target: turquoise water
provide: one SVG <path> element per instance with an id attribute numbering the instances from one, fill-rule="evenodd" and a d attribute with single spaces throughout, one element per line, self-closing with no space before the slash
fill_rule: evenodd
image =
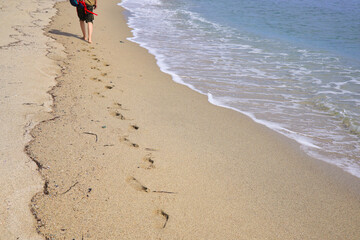
<path id="1" fill-rule="evenodd" d="M 297 45 L 331 52 L 358 61 L 360 60 L 360 1 L 356 0 L 347 0 L 343 1 L 331 0 L 257 0 L 253 1 L 245 0 L 238 0 L 234 1 L 226 0 L 218 1 L 200 0 L 196 1 L 192 0 L 183 0 L 186 4 L 189 10 L 196 12 L 205 18 L 225 26 L 229 26 L 242 31 L 252 33 L 264 38 L 278 39 L 280 41 L 290 42 Z"/>
<path id="2" fill-rule="evenodd" d="M 309 155 L 336 165 L 360 178 L 360 1 L 320 0 L 316 1 L 300 0 L 239 0 L 235 1 L 225 0 L 220 1 L 208 0 L 125 0 L 120 4 L 130 12 L 128 23 L 133 30 L 134 37 L 130 39 L 146 48 L 155 56 L 162 71 L 171 74 L 174 80 L 208 96 L 211 103 L 238 111 L 286 136 L 299 142 Z"/>

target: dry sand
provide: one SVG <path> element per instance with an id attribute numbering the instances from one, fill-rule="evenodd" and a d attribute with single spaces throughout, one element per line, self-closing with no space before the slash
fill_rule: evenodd
<path id="1" fill-rule="evenodd" d="M 47 112 L 51 111 L 50 105 L 52 101 L 51 97 L 47 92 L 55 83 L 55 77 L 61 70 L 52 60 L 45 55 L 56 46 L 62 47 L 53 40 L 43 35 L 43 28 L 49 24 L 50 18 L 57 11 L 53 8 L 54 2 L 41 2 L 34 0 L 15 2 L 0 0 L 0 21 L 1 25 L 0 38 L 0 126 L 1 137 L 0 142 L 0 240 L 25 239 L 44 239 L 36 233 L 34 226 L 35 220 L 29 209 L 29 203 L 34 194 L 42 189 L 43 183 L 40 175 L 36 169 L 36 165 L 23 151 L 30 138 L 29 131 L 36 123 L 52 116 Z"/>
<path id="2" fill-rule="evenodd" d="M 54 99 L 52 118 L 37 125 L 31 133 L 34 139 L 26 150 L 39 167 L 39 171 L 45 182 L 42 191 L 35 195 L 31 202 L 31 210 L 37 220 L 36 229 L 46 239 L 293 239 L 360 239 L 360 180 L 332 166 L 306 156 L 296 143 L 252 121 L 239 113 L 209 104 L 206 97 L 172 81 L 170 77 L 160 71 L 153 56 L 136 44 L 127 40 L 131 35 L 120 8 L 112 1 L 99 1 L 98 15 L 95 19 L 93 45 L 80 40 L 80 30 L 75 11 L 68 2 L 58 3 L 59 11 L 46 32 L 59 43 L 65 46 L 66 59 L 54 48 L 51 56 L 63 69 L 57 85 L 51 92 Z"/>

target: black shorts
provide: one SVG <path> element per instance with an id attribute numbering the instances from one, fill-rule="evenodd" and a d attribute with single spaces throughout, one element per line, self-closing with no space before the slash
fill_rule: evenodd
<path id="1" fill-rule="evenodd" d="M 94 15 L 90 13 L 86 13 L 85 15 L 85 10 L 82 6 L 78 6 L 77 9 L 77 13 L 80 20 L 81 21 L 86 21 L 87 23 L 89 22 L 93 22 L 94 18 Z M 94 8 L 93 6 L 89 5 L 86 4 L 87 9 L 92 12 L 93 12 L 93 8 Z"/>

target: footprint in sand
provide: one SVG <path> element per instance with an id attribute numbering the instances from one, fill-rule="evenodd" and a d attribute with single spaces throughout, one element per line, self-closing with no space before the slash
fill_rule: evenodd
<path id="1" fill-rule="evenodd" d="M 106 97 L 99 92 L 94 92 L 94 95 L 96 95 L 102 98 L 104 98 Z"/>
<path id="2" fill-rule="evenodd" d="M 124 142 L 126 143 L 131 147 L 138 148 L 139 146 L 138 144 L 134 143 L 133 143 L 129 140 L 127 136 L 122 136 L 124 137 L 120 137 L 119 140 L 120 142 Z"/>
<path id="3" fill-rule="evenodd" d="M 89 78 L 93 81 L 102 82 L 102 80 L 96 77 Z"/>
<path id="4" fill-rule="evenodd" d="M 96 70 L 100 71 L 100 69 L 98 67 L 94 66 L 93 66 L 90 68 Z"/>
<path id="5" fill-rule="evenodd" d="M 127 183 L 134 189 L 138 191 L 145 192 L 150 192 L 150 190 L 139 182 L 137 179 L 131 176 L 126 179 Z"/>
<path id="6" fill-rule="evenodd" d="M 144 157 L 142 162 L 140 166 L 141 168 L 146 169 L 151 169 L 155 168 L 154 161 L 151 154 L 152 153 L 148 154 Z"/>
<path id="7" fill-rule="evenodd" d="M 120 103 L 115 102 L 114 105 L 115 108 L 122 110 L 128 111 L 129 109 L 124 108 L 122 104 Z"/>
<path id="8" fill-rule="evenodd" d="M 170 217 L 169 214 L 167 214 L 164 210 L 160 209 L 159 209 L 155 211 L 156 217 L 156 226 L 159 228 L 165 228 L 168 222 Z"/>
<path id="9" fill-rule="evenodd" d="M 140 128 L 136 125 L 130 125 L 130 129 L 134 130 L 138 130 Z"/>
<path id="10" fill-rule="evenodd" d="M 114 111 L 110 113 L 112 116 L 118 118 L 122 120 L 126 120 L 125 116 L 122 114 L 116 111 Z"/>

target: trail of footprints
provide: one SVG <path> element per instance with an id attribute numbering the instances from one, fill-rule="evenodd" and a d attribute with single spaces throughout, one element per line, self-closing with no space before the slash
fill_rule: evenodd
<path id="1" fill-rule="evenodd" d="M 174 192 L 172 192 L 160 190 L 152 190 L 150 189 L 133 176 L 129 176 L 126 180 L 130 187 L 137 191 L 145 193 L 171 194 L 177 194 Z M 153 158 L 151 153 L 147 153 L 143 158 L 138 168 L 141 168 L 147 170 L 154 169 L 155 167 L 155 162 Z M 159 209 L 154 212 L 161 222 L 158 226 L 163 229 L 167 226 L 170 217 L 168 213 L 161 209 Z M 120 142 L 124 142 L 130 146 L 130 147 L 139 148 L 139 145 L 129 140 L 128 136 L 123 136 L 119 138 Z M 136 125 L 130 125 L 131 127 L 130 128 L 134 130 L 138 130 L 140 128 Z M 156 151 L 156 149 L 149 148 L 145 148 L 146 151 Z"/>
<path id="2" fill-rule="evenodd" d="M 91 66 L 92 71 L 93 70 L 96 70 L 100 72 L 100 76 L 96 77 L 91 77 L 90 80 L 98 82 L 102 82 L 106 84 L 104 87 L 105 89 L 110 90 L 114 88 L 115 86 L 115 85 L 106 83 L 107 82 L 103 81 L 102 77 L 107 77 L 108 75 L 108 73 L 102 71 L 102 67 L 95 66 Z M 96 54 L 91 54 L 90 56 L 97 64 L 98 65 L 103 61 L 97 57 Z M 94 94 L 99 96 L 99 97 L 103 98 L 106 96 L 99 92 L 95 92 Z M 106 62 L 102 64 L 105 68 L 110 66 L 111 65 Z M 82 51 L 85 51 L 90 53 L 90 50 L 83 48 Z M 94 49 L 92 46 L 91 49 Z"/>
<path id="3" fill-rule="evenodd" d="M 148 187 L 146 186 L 133 176 L 129 176 L 126 180 L 130 187 L 137 191 L 145 193 L 170 194 L 177 194 L 174 192 L 159 190 L 152 190 Z M 138 168 L 141 168 L 147 170 L 154 169 L 155 167 L 155 162 L 152 156 L 152 153 L 147 153 L 143 158 Z M 163 222 L 161 223 L 157 226 L 163 229 L 167 226 L 170 217 L 168 213 L 167 213 L 162 209 L 159 209 L 155 211 L 155 213 L 159 221 Z M 124 141 L 128 143 L 131 147 L 136 147 L 137 149 L 140 145 L 133 143 L 126 137 L 121 137 L 121 141 Z M 130 125 L 133 129 L 137 130 L 140 128 L 136 125 Z M 149 148 L 145 148 L 146 151 L 156 151 L 156 149 Z"/>
<path id="4" fill-rule="evenodd" d="M 135 190 L 141 192 L 146 193 L 169 194 L 177 194 L 174 192 L 159 190 L 151 190 L 134 177 L 131 176 L 126 179 L 127 184 Z M 133 120 L 128 118 L 120 111 L 128 111 L 129 109 L 124 108 L 122 104 L 115 102 L 113 106 L 108 108 L 110 115 L 120 120 Z M 155 162 L 152 153 L 147 153 L 143 158 L 138 167 L 142 169 L 147 170 L 155 169 Z M 109 90 L 115 88 L 115 85 L 105 83 L 107 82 L 101 79 L 109 77 L 107 72 L 102 72 L 102 69 L 96 66 L 92 66 L 91 69 L 101 72 L 99 77 L 91 77 L 90 80 L 98 82 L 102 82 L 106 84 L 104 89 Z M 159 209 L 155 211 L 156 216 L 161 219 L 162 222 L 160 227 L 164 229 L 167 225 L 170 217 L 163 209 Z M 123 136 L 119 137 L 119 141 L 126 144 L 132 148 L 139 148 L 139 145 L 135 143 L 130 140 L 128 134 Z M 97 64 L 101 63 L 101 59 L 100 59 L 94 54 L 92 54 L 91 57 Z M 132 130 L 139 130 L 139 126 L 135 124 L 130 124 L 129 129 Z M 144 148 L 145 151 L 150 152 L 154 152 L 158 150 L 151 148 Z M 93 93 L 102 98 L 106 97 L 102 93 L 98 92 Z M 111 65 L 107 63 L 103 63 L 103 67 L 108 67 Z M 89 50 L 83 49 L 81 50 L 85 51 L 90 52 Z"/>

